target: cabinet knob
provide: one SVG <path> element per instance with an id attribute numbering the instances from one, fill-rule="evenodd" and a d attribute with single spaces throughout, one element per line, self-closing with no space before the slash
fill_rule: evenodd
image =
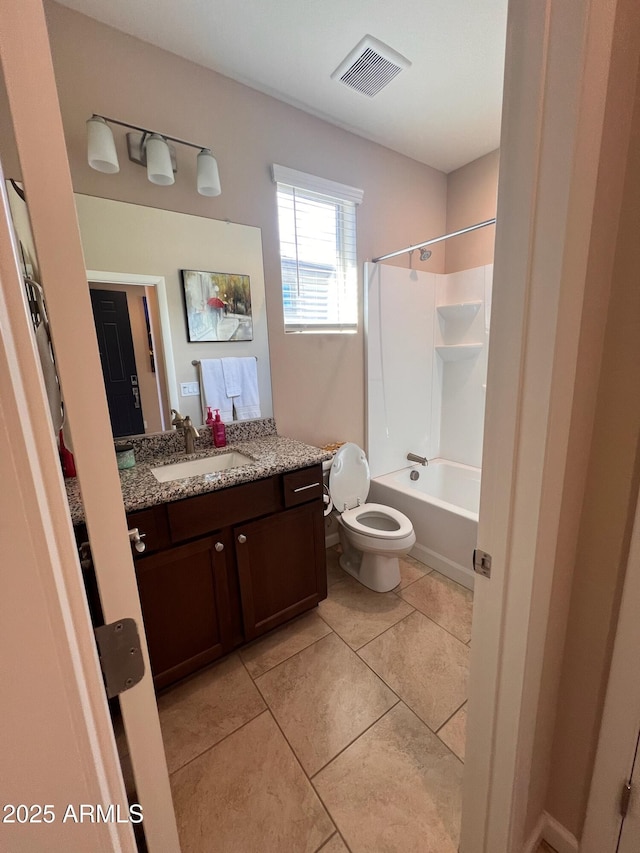
<path id="1" fill-rule="evenodd" d="M 242 534 L 241 534 L 237 536 L 239 544 L 243 544 L 246 543 L 247 539 L 246 535 Z"/>
<path id="2" fill-rule="evenodd" d="M 224 550 L 224 544 L 221 542 L 217 542 L 214 547 L 217 552 L 220 552 Z"/>

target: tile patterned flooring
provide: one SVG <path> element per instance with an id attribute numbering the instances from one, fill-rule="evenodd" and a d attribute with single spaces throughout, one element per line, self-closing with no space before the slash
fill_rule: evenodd
<path id="1" fill-rule="evenodd" d="M 401 562 L 402 582 L 394 591 L 383 595 L 368 591 L 340 569 L 336 549 L 328 549 L 329 596 L 320 606 L 160 696 L 159 711 L 183 853 L 428 853 L 456 853 L 458 845 L 472 598 L 470 592 L 408 557 Z"/>

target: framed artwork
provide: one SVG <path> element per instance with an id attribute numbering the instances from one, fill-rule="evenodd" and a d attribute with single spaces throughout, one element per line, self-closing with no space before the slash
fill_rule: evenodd
<path id="1" fill-rule="evenodd" d="M 181 270 L 189 342 L 208 342 L 247 341 L 253 339 L 253 332 L 250 285 L 250 276 L 242 274 L 211 272 L 194 270 Z"/>

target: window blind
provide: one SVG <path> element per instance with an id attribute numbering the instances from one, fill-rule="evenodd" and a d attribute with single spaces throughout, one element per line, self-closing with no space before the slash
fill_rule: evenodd
<path id="1" fill-rule="evenodd" d="M 277 182 L 277 200 L 280 242 L 285 332 L 345 332 L 357 330 L 356 204 L 349 200 Z"/>

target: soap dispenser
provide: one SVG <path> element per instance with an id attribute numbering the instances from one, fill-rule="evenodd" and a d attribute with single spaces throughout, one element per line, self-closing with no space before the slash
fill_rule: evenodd
<path id="1" fill-rule="evenodd" d="M 214 430 L 214 419 L 211 406 L 207 406 L 207 414 L 205 422 L 206 426 L 208 427 L 211 433 L 211 437 L 213 442 Z"/>
<path id="2" fill-rule="evenodd" d="M 226 447 L 226 429 L 224 424 L 221 419 L 220 414 L 218 409 L 215 409 L 215 415 L 212 426 L 213 438 L 215 447 Z"/>

